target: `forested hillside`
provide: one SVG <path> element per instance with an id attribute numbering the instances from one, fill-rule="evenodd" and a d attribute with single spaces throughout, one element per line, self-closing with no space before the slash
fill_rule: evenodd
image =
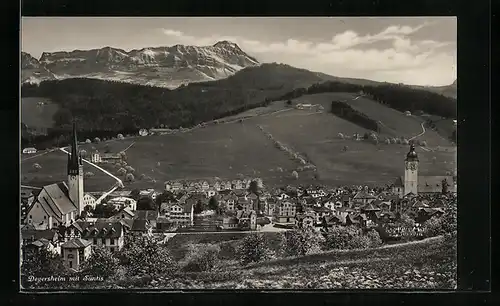
<path id="1" fill-rule="evenodd" d="M 382 84 L 377 86 L 349 84 L 335 81 L 329 81 L 321 83 L 315 84 L 307 88 L 300 88 L 292 91 L 279 98 L 283 100 L 293 99 L 304 95 L 331 92 L 357 92 L 365 95 L 378 102 L 400 111 L 422 111 L 428 114 L 439 116 L 446 118 L 456 118 L 457 108 L 456 99 L 451 98 L 425 90 L 411 88 L 403 85 L 389 84 Z"/>

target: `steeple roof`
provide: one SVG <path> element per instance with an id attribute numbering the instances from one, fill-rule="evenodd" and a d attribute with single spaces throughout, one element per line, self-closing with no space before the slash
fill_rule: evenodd
<path id="1" fill-rule="evenodd" d="M 68 155 L 68 173 L 72 171 L 77 171 L 79 170 L 79 166 L 83 164 L 82 163 L 81 159 L 78 154 L 78 144 L 76 128 L 76 123 L 77 122 L 73 121 L 73 126 L 71 144 L 71 155 Z"/>
<path id="2" fill-rule="evenodd" d="M 409 152 L 407 153 L 406 158 L 407 161 L 418 161 L 418 156 L 416 152 L 415 151 L 415 145 L 412 143 L 411 143 Z"/>

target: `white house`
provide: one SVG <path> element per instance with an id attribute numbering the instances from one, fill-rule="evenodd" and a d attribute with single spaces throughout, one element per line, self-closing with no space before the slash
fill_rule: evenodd
<path id="1" fill-rule="evenodd" d="M 295 223 L 296 208 L 295 204 L 288 201 L 284 201 L 275 206 L 274 213 L 275 219 L 277 223 Z"/>
<path id="2" fill-rule="evenodd" d="M 37 150 L 35 148 L 31 147 L 23 149 L 22 153 L 25 154 L 33 154 L 37 152 Z"/>
<path id="3" fill-rule="evenodd" d="M 63 260 L 64 265 L 71 269 L 78 271 L 80 268 L 81 263 L 87 259 L 91 254 L 91 247 L 92 243 L 90 241 L 79 238 L 75 238 L 68 241 L 61 245 L 61 257 Z"/>
<path id="4" fill-rule="evenodd" d="M 93 195 L 89 193 L 85 193 L 83 199 L 84 207 L 86 207 L 88 205 L 92 206 L 92 208 L 95 208 L 96 204 L 96 200 L 97 200 Z"/>
<path id="5" fill-rule="evenodd" d="M 125 197 L 117 197 L 111 199 L 106 203 L 109 205 L 114 205 L 116 209 L 120 210 L 121 209 L 127 207 L 128 207 L 133 211 L 135 211 L 137 208 L 137 201 L 131 198 Z"/>

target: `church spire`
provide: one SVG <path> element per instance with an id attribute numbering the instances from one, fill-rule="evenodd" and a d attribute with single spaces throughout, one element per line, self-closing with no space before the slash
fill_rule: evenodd
<path id="1" fill-rule="evenodd" d="M 78 155 L 78 144 L 76 129 L 76 123 L 77 122 L 73 121 L 73 126 L 71 144 L 71 155 L 68 156 L 68 174 L 78 174 L 79 168 L 81 164 L 81 160 L 79 156 Z"/>

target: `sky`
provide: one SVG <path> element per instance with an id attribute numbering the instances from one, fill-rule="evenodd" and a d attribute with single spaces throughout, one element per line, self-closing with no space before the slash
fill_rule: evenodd
<path id="1" fill-rule="evenodd" d="M 21 21 L 21 49 L 37 58 L 44 52 L 67 51 L 101 48 L 108 46 L 127 50 L 179 44 L 198 46 L 212 45 L 218 41 L 227 40 L 237 43 L 241 49 L 262 63 L 275 62 L 341 77 L 359 78 L 405 84 L 439 86 L 451 84 L 456 78 L 457 21 L 455 17 L 275 17 L 108 17 L 23 17 Z"/>

